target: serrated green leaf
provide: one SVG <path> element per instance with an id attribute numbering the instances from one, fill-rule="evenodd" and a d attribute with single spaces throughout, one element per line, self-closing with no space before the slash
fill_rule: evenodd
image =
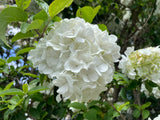
<path id="1" fill-rule="evenodd" d="M 4 91 L 10 89 L 11 87 L 14 83 L 14 82 L 15 81 L 11 82 L 4 88 Z"/>
<path id="2" fill-rule="evenodd" d="M 145 119 L 149 117 L 150 113 L 148 110 L 143 110 L 142 113 L 142 118 Z"/>
<path id="3" fill-rule="evenodd" d="M 34 93 L 45 90 L 50 89 L 48 87 L 44 86 L 37 86 L 33 88 L 28 91 L 28 95 L 34 94 Z"/>
<path id="4" fill-rule="evenodd" d="M 17 52 L 16 54 L 17 56 L 21 54 L 27 53 L 31 50 L 35 48 L 33 47 L 29 47 L 22 49 Z"/>
<path id="5" fill-rule="evenodd" d="M 133 115 L 136 119 L 137 118 L 139 117 L 141 113 L 140 114 L 140 110 L 136 109 L 133 111 Z"/>
<path id="6" fill-rule="evenodd" d="M 84 117 L 88 120 L 97 120 L 97 110 L 93 109 L 90 109 L 89 111 L 84 114 Z"/>
<path id="7" fill-rule="evenodd" d="M 83 18 L 86 22 L 92 23 L 92 22 L 94 18 L 98 12 L 100 8 L 100 6 L 97 6 L 97 7 L 93 9 L 93 8 L 89 6 L 84 6 L 86 7 L 79 8 L 76 13 L 76 16 L 79 17 Z"/>
<path id="8" fill-rule="evenodd" d="M 0 92 L 0 96 L 9 95 L 23 95 L 24 94 L 22 90 L 16 88 L 13 88 Z"/>
<path id="9" fill-rule="evenodd" d="M 7 7 L 9 8 L 5 8 L 1 13 L 0 11 L 0 38 L 9 48 L 10 46 L 8 44 L 7 40 L 6 42 L 5 34 L 7 26 L 10 22 L 18 21 L 22 21 L 21 22 L 27 21 L 28 17 L 26 11 L 25 13 L 22 9 L 15 7 Z"/>
<path id="10" fill-rule="evenodd" d="M 20 60 L 18 59 L 23 59 L 23 57 L 21 56 L 17 56 L 15 57 L 11 57 L 6 61 L 9 63 L 13 61 Z"/>
<path id="11" fill-rule="evenodd" d="M 49 18 L 48 17 L 47 13 L 43 10 L 40 11 L 40 12 L 36 14 L 33 18 L 33 20 L 39 19 L 45 21 Z"/>
<path id="12" fill-rule="evenodd" d="M 40 29 L 41 27 L 44 22 L 43 20 L 37 19 L 35 20 L 28 26 L 27 31 L 35 29 Z"/>
<path id="13" fill-rule="evenodd" d="M 52 17 L 56 16 L 57 14 L 61 12 L 64 8 L 69 7 L 73 1 L 74 0 L 55 0 L 50 4 L 49 9 L 49 15 Z"/>
<path id="14" fill-rule="evenodd" d="M 12 38 L 12 42 L 14 42 L 20 39 L 24 39 L 29 38 L 34 36 L 35 35 L 31 32 L 29 31 L 25 33 L 18 32 L 20 33 L 18 33 Z"/>
<path id="15" fill-rule="evenodd" d="M 28 84 L 23 84 L 22 89 L 24 93 L 27 93 L 28 91 Z"/>
<path id="16" fill-rule="evenodd" d="M 24 10 L 29 7 L 29 6 L 31 2 L 31 0 L 15 0 L 18 7 Z"/>
<path id="17" fill-rule="evenodd" d="M 73 108 L 85 111 L 87 110 L 87 107 L 82 103 L 75 102 L 70 104 L 69 103 L 68 107 L 73 107 Z"/>
<path id="18" fill-rule="evenodd" d="M 35 0 L 36 3 L 44 10 L 45 10 L 46 13 L 49 14 L 48 11 L 49 7 L 47 3 L 43 0 Z"/>

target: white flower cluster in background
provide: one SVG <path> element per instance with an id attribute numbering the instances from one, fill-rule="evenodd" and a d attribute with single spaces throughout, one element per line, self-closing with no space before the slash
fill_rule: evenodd
<path id="1" fill-rule="evenodd" d="M 8 25 L 8 31 L 6 35 L 7 36 L 13 36 L 17 34 L 19 31 L 20 33 L 20 28 L 16 27 L 15 27 Z"/>
<path id="2" fill-rule="evenodd" d="M 130 9 L 129 8 L 125 8 L 124 14 L 125 13 L 123 17 L 123 21 L 129 20 L 132 14 Z"/>
<path id="3" fill-rule="evenodd" d="M 40 40 L 38 44 L 34 50 L 30 51 L 28 59 L 32 61 L 34 67 L 38 67 L 39 73 L 47 74 L 50 78 L 57 77 L 53 80 L 55 85 L 59 87 L 58 91 L 59 95 L 57 97 L 57 101 L 61 100 L 60 96 L 61 94 L 64 100 L 70 99 L 72 101 L 87 102 L 90 100 L 97 100 L 101 92 L 106 90 L 106 84 L 112 81 L 114 70 L 114 62 L 116 62 L 120 56 L 120 47 L 116 43 L 117 37 L 114 35 L 109 35 L 107 31 L 101 31 L 97 25 L 93 25 L 84 21 L 83 19 L 79 18 L 74 18 L 70 19 L 65 19 L 60 22 L 56 22 L 53 29 L 42 39 Z"/>
<path id="4" fill-rule="evenodd" d="M 160 113 L 156 118 L 152 119 L 155 120 L 160 120 Z M 151 120 L 151 118 L 148 118 L 148 120 Z"/>
<path id="5" fill-rule="evenodd" d="M 154 15 L 160 15 L 160 0 L 157 0 L 156 5 L 156 9 L 154 13 Z"/>
<path id="6" fill-rule="evenodd" d="M 150 94 L 149 92 L 146 88 L 144 84 L 142 84 L 141 87 L 141 92 L 145 92 L 144 93 L 148 98 L 151 94 L 152 95 L 157 99 L 159 99 L 160 97 L 160 89 L 159 91 L 158 87 L 153 87 L 152 91 L 151 92 Z"/>
<path id="7" fill-rule="evenodd" d="M 149 47 L 147 48 L 134 51 L 134 49 L 133 47 L 130 47 L 125 51 L 125 55 L 122 55 L 122 59 L 121 59 L 119 64 L 119 68 L 123 70 L 121 71 L 126 74 L 130 79 L 135 79 L 135 77 L 142 78 L 140 79 L 147 80 L 145 79 L 151 80 L 156 83 L 159 84 L 160 84 L 160 48 L 158 47 Z"/>
<path id="8" fill-rule="evenodd" d="M 133 0 L 120 0 L 121 4 L 125 5 L 126 6 L 130 5 L 132 1 Z"/>

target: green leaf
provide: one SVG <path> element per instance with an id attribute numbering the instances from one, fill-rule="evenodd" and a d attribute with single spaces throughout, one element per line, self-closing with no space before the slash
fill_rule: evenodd
<path id="1" fill-rule="evenodd" d="M 33 20 L 39 19 L 45 21 L 49 18 L 48 17 L 47 13 L 43 10 L 40 11 L 40 12 L 36 14 L 33 18 Z"/>
<path id="2" fill-rule="evenodd" d="M 27 53 L 31 50 L 35 48 L 33 47 L 29 47 L 22 49 L 17 52 L 16 54 L 17 56 L 21 54 Z"/>
<path id="3" fill-rule="evenodd" d="M 20 27 L 21 31 L 21 33 L 26 33 L 27 31 L 27 27 L 28 29 L 29 24 L 25 22 L 23 22 Z"/>
<path id="4" fill-rule="evenodd" d="M 39 78 L 39 76 L 35 74 L 27 73 L 23 73 L 24 76 L 29 76 L 33 78 Z"/>
<path id="5" fill-rule="evenodd" d="M 109 32 L 106 25 L 102 24 L 98 24 L 98 27 L 103 31 L 107 30 L 105 31 Z"/>
<path id="6" fill-rule="evenodd" d="M 47 3 L 45 2 L 43 1 L 45 0 L 35 0 L 36 3 L 48 14 L 48 11 L 49 7 Z"/>
<path id="7" fill-rule="evenodd" d="M 25 114 L 23 110 L 18 111 L 15 115 L 14 113 L 15 117 L 14 120 L 26 120 L 26 118 Z"/>
<path id="8" fill-rule="evenodd" d="M 30 115 L 37 119 L 40 119 L 40 114 L 38 110 L 34 108 L 31 108 L 29 111 Z"/>
<path id="9" fill-rule="evenodd" d="M 129 85 L 128 88 L 130 90 L 134 89 L 139 85 L 142 83 L 138 80 L 132 80 Z"/>
<path id="10" fill-rule="evenodd" d="M 113 113 L 116 112 L 112 109 L 114 108 L 112 108 L 108 110 L 104 116 L 104 120 L 113 120 Z"/>
<path id="11" fill-rule="evenodd" d="M 34 93 L 45 90 L 50 89 L 45 86 L 37 86 L 33 88 L 28 91 L 28 95 L 34 94 Z"/>
<path id="12" fill-rule="evenodd" d="M 7 106 L 9 107 L 8 108 L 12 110 L 16 107 L 20 100 L 20 97 L 18 96 L 13 96 L 9 101 L 8 99 L 8 103 L 12 104 Z"/>
<path id="13" fill-rule="evenodd" d="M 120 93 L 121 98 L 126 99 L 127 99 L 127 95 L 126 97 L 127 94 L 125 88 L 123 88 L 121 89 L 119 95 Z"/>
<path id="14" fill-rule="evenodd" d="M 121 105 L 117 106 L 117 110 L 120 112 L 122 110 L 126 107 L 128 108 L 129 102 L 127 102 Z"/>
<path id="15" fill-rule="evenodd" d="M 86 22 L 92 23 L 92 22 L 94 18 L 98 12 L 100 8 L 100 6 L 97 6 L 97 7 L 93 9 L 93 8 L 89 6 L 84 6 L 86 7 L 79 8 L 76 13 L 76 16 L 79 17 L 83 18 Z"/>
<path id="16" fill-rule="evenodd" d="M 20 60 L 18 59 L 23 59 L 23 57 L 19 56 L 15 56 L 17 57 L 11 57 L 6 61 L 9 63 L 13 61 Z"/>
<path id="17" fill-rule="evenodd" d="M 0 96 L 9 95 L 23 95 L 24 94 L 22 90 L 16 88 L 13 88 L 0 92 Z"/>
<path id="18" fill-rule="evenodd" d="M 57 16 L 54 16 L 52 20 L 54 22 L 59 22 L 63 19 Z"/>
<path id="19" fill-rule="evenodd" d="M 20 32 L 15 35 L 12 39 L 12 43 L 20 39 L 24 39 L 29 38 L 34 36 L 35 35 L 31 32 L 29 31 L 25 33 Z"/>
<path id="20" fill-rule="evenodd" d="M 0 59 L 0 67 L 5 65 L 5 60 L 4 59 Z"/>
<path id="21" fill-rule="evenodd" d="M 5 9 L 1 12 L 0 13 L 0 39 L 8 46 L 9 46 L 6 40 L 5 35 L 6 30 L 7 26 L 10 22 L 19 21 L 23 21 L 21 22 L 27 21 L 28 17 L 26 11 L 25 13 L 22 9 L 15 7 L 9 7 Z"/>
<path id="22" fill-rule="evenodd" d="M 10 120 L 8 119 L 10 114 L 14 112 L 16 110 L 12 110 L 8 109 L 4 112 L 4 120 Z"/>
<path id="23" fill-rule="evenodd" d="M 28 84 L 23 84 L 22 88 L 24 93 L 27 93 L 28 91 Z"/>
<path id="24" fill-rule="evenodd" d="M 0 111 L 2 111 L 8 108 L 8 106 L 6 107 L 0 107 Z"/>
<path id="25" fill-rule="evenodd" d="M 87 108 L 83 103 L 73 102 L 75 103 L 71 103 L 67 106 L 69 107 L 73 107 L 73 108 L 85 111 L 87 110 Z"/>
<path id="26" fill-rule="evenodd" d="M 28 96 L 24 101 L 23 103 L 23 107 L 24 111 L 27 111 L 28 106 L 29 102 L 29 98 L 30 99 Z"/>
<path id="27" fill-rule="evenodd" d="M 41 27 L 44 22 L 43 20 L 37 19 L 35 20 L 28 26 L 27 31 L 35 29 L 40 29 Z"/>
<path id="28" fill-rule="evenodd" d="M 5 9 L 0 13 L 0 22 L 5 20 L 7 23 L 10 22 L 20 21 L 24 22 L 27 21 L 28 17 L 27 13 L 20 9 L 21 8 L 13 7 L 9 7 Z"/>
<path id="29" fill-rule="evenodd" d="M 143 110 L 142 113 L 142 118 L 145 119 L 149 117 L 150 113 L 148 110 Z"/>
<path id="30" fill-rule="evenodd" d="M 29 6 L 31 2 L 31 0 L 15 0 L 18 7 L 24 10 L 29 7 Z"/>
<path id="31" fill-rule="evenodd" d="M 94 109 L 90 109 L 89 111 L 84 114 L 84 117 L 88 120 L 97 120 L 97 115 L 96 117 L 97 111 Z"/>
<path id="32" fill-rule="evenodd" d="M 49 15 L 52 17 L 56 16 L 57 14 L 61 12 L 64 8 L 69 7 L 73 1 L 74 0 L 55 0 L 50 4 L 49 9 Z"/>
<path id="33" fill-rule="evenodd" d="M 142 110 L 145 109 L 151 105 L 151 102 L 148 102 L 144 104 L 140 107 Z"/>
<path id="34" fill-rule="evenodd" d="M 123 74 L 121 73 L 115 72 L 114 75 L 113 79 L 114 78 L 116 80 L 120 80 L 121 79 L 125 81 L 127 83 L 129 83 L 129 81 L 127 77 Z"/>
<path id="35" fill-rule="evenodd" d="M 4 88 L 4 91 L 10 89 L 11 87 L 14 83 L 14 82 L 15 81 L 11 82 Z"/>
<path id="36" fill-rule="evenodd" d="M 133 111 L 133 115 L 136 119 L 137 118 L 139 117 L 141 113 L 140 114 L 140 110 L 136 109 Z"/>

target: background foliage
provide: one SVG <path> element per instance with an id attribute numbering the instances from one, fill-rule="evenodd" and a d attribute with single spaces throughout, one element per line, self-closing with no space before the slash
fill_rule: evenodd
<path id="1" fill-rule="evenodd" d="M 160 44 L 160 26 L 159 16 L 154 14 L 156 7 L 156 0 L 135 0 L 126 8 L 129 8 L 131 12 L 130 18 L 124 21 L 123 18 L 126 7 L 125 5 L 121 4 L 120 0 L 54 0 L 56 1 L 48 0 L 16 0 L 14 1 L 3 1 L 2 6 L 7 7 L 0 11 L 0 112 L 0 120 L 24 120 L 28 118 L 35 120 L 49 120 L 66 119 L 68 118 L 76 120 L 81 120 L 85 119 L 92 120 L 112 120 L 116 119 L 131 120 L 143 120 L 149 117 L 153 118 L 160 114 L 160 100 L 151 95 L 150 97 L 146 97 L 145 94 L 140 92 L 140 86 L 142 81 L 140 80 L 131 81 L 116 68 L 116 71 L 112 82 L 107 85 L 108 90 L 103 92 L 99 101 L 91 101 L 87 103 L 70 103 L 69 100 L 65 102 L 63 100 L 57 104 L 56 98 L 57 92 L 56 93 L 57 87 L 52 86 L 52 89 L 42 84 L 51 81 L 47 76 L 39 73 L 37 69 L 34 69 L 31 62 L 27 60 L 28 52 L 35 47 L 39 40 L 41 38 L 52 28 L 54 21 L 59 21 L 64 18 L 68 18 L 81 17 L 87 21 L 94 24 L 98 24 L 100 29 L 109 31 L 110 34 L 114 34 L 118 36 L 118 43 L 121 47 L 122 55 L 128 46 L 135 46 L 136 49 L 143 48 L 149 46 L 156 46 Z M 147 80 L 148 89 L 151 89 L 156 85 Z M 68 109 L 72 107 L 77 110 Z M 48 92 L 49 90 L 49 94 L 45 94 Z"/>

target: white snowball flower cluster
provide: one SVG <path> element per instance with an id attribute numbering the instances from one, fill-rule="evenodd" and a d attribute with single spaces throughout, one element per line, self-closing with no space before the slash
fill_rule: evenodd
<path id="1" fill-rule="evenodd" d="M 119 68 L 123 70 L 121 71 L 126 74 L 130 79 L 135 79 L 135 77 L 142 78 L 140 79 L 147 80 L 145 79 L 151 80 L 156 83 L 160 85 L 159 82 L 160 84 L 160 48 L 158 47 L 149 47 L 147 48 L 134 51 L 134 48 L 132 47 L 127 48 L 127 49 L 125 53 L 126 56 L 122 55 L 122 58 L 119 64 Z"/>
<path id="2" fill-rule="evenodd" d="M 154 13 L 154 15 L 160 15 L 160 0 L 157 0 L 156 5 L 156 9 Z"/>
<path id="3" fill-rule="evenodd" d="M 57 96 L 57 100 L 60 100 L 60 96 L 61 94 L 64 100 L 69 99 L 72 101 L 87 102 L 90 100 L 97 100 L 100 93 L 106 89 L 105 85 L 111 81 L 113 77 L 114 69 L 114 65 L 113 63 L 117 61 L 120 56 L 120 47 L 116 43 L 117 37 L 114 35 L 109 35 L 107 31 L 101 31 L 97 25 L 93 25 L 86 22 L 80 18 L 74 18 L 70 19 L 65 19 L 60 22 L 56 22 L 53 29 L 42 39 L 39 42 L 35 49 L 30 51 L 28 59 L 32 61 L 34 67 L 38 67 L 39 73 L 47 74 L 50 78 L 57 77 L 53 80 L 55 85 L 59 87 L 58 91 L 59 95 Z"/>
<path id="4" fill-rule="evenodd" d="M 132 1 L 133 0 L 120 0 L 121 4 L 125 5 L 126 6 L 130 5 Z"/>
<path id="5" fill-rule="evenodd" d="M 152 119 L 155 120 L 160 120 L 160 113 L 156 118 Z M 151 120 L 151 118 L 148 118 L 148 120 Z"/>

